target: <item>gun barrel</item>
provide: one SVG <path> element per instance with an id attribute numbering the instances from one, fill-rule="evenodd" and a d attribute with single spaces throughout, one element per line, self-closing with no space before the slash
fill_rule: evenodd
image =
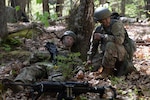
<path id="1" fill-rule="evenodd" d="M 32 87 L 31 92 L 30 90 L 30 95 L 31 95 L 33 100 L 37 100 L 41 95 L 43 93 L 49 92 L 50 93 L 58 93 L 58 100 L 62 100 L 63 99 L 67 100 L 71 100 L 75 97 L 81 95 L 79 94 L 84 94 L 89 92 L 92 93 L 98 93 L 100 97 L 100 99 L 104 95 L 106 90 L 109 89 L 111 89 L 112 93 L 112 96 L 109 97 L 114 98 L 116 98 L 116 92 L 114 88 L 110 86 L 108 87 L 102 86 L 104 87 L 95 87 L 91 86 L 88 82 L 67 82 L 45 81 L 41 81 L 43 82 L 38 82 L 34 84 L 12 84 L 15 85 L 21 85 L 27 87 Z M 37 93 L 38 91 L 38 95 Z"/>
<path id="2" fill-rule="evenodd" d="M 93 87 L 88 84 L 90 83 L 84 82 L 54 82 L 44 81 L 46 82 L 41 82 L 37 83 L 34 87 L 40 86 L 40 91 L 43 92 L 61 92 L 64 91 L 65 93 L 67 88 L 71 88 L 72 89 L 72 93 L 76 95 L 79 95 L 83 93 L 91 92 L 96 93 L 103 94 L 105 89 L 104 87 Z M 34 91 L 39 91 L 39 89 L 38 87 L 37 90 Z"/>
<path id="3" fill-rule="evenodd" d="M 35 83 L 37 84 L 33 85 L 33 87 L 35 91 L 39 91 L 39 87 L 40 89 L 40 91 L 43 92 L 57 92 L 66 91 L 64 90 L 68 87 L 72 87 L 74 90 L 74 88 L 77 89 L 81 89 L 83 87 L 87 87 L 90 85 L 88 83 L 82 82 L 84 83 L 78 82 L 63 82 L 49 81 L 42 81 L 44 82 Z"/>
<path id="4" fill-rule="evenodd" d="M 104 87 L 97 87 L 87 86 L 81 85 L 83 86 L 77 86 L 73 87 L 73 94 L 78 95 L 89 92 L 94 93 L 99 93 L 101 97 L 104 93 L 105 89 Z"/>
<path id="5" fill-rule="evenodd" d="M 23 84 L 24 86 L 28 86 L 32 87 L 32 91 L 31 91 L 32 93 L 30 94 L 34 95 L 34 92 L 38 92 L 38 95 L 34 97 L 37 98 L 41 95 L 41 94 L 46 92 L 53 93 L 59 93 L 58 98 L 63 98 L 66 100 L 68 98 L 72 98 L 71 100 L 75 97 L 81 95 L 79 94 L 84 94 L 89 92 L 92 93 L 98 93 L 100 97 L 100 98 L 104 95 L 106 88 L 107 87 L 102 86 L 104 87 L 95 87 L 91 86 L 88 82 L 64 82 L 48 81 L 41 81 L 43 82 L 39 82 L 34 84 Z M 112 89 L 114 88 L 108 87 L 109 88 L 114 92 L 114 96 L 112 97 L 116 97 L 115 90 Z M 35 100 L 37 99 L 32 99 Z M 61 100 L 63 99 L 59 99 Z"/>

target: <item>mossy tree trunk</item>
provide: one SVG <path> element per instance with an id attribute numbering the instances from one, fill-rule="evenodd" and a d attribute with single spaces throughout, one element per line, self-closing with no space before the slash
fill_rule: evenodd
<path id="1" fill-rule="evenodd" d="M 82 60 L 86 60 L 87 54 L 88 49 L 89 51 L 89 46 L 90 42 L 89 44 L 90 39 L 94 26 L 93 19 L 94 5 L 93 0 L 80 0 L 80 1 L 79 5 L 75 5 L 71 10 L 70 12 L 70 16 L 68 20 L 68 29 L 74 31 L 77 35 L 78 36 L 76 44 L 74 48 L 73 47 L 73 51 L 78 52 L 82 53 L 81 54 L 81 58 Z"/>

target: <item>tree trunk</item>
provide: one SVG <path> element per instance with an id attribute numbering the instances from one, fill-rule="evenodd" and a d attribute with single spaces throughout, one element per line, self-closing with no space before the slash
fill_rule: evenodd
<path id="1" fill-rule="evenodd" d="M 21 7 L 20 8 L 17 12 L 17 14 L 16 12 L 17 18 L 15 18 L 19 21 L 29 22 L 28 21 L 28 17 L 27 17 L 25 9 L 28 2 L 27 0 L 11 0 L 11 6 L 15 8 L 17 6 Z"/>
<path id="2" fill-rule="evenodd" d="M 121 16 L 125 16 L 125 4 L 126 0 L 122 0 L 121 3 Z"/>
<path id="3" fill-rule="evenodd" d="M 6 36 L 7 36 L 7 25 L 6 15 L 5 11 L 6 13 L 5 0 L 0 0 L 0 38 L 2 38 Z"/>
<path id="4" fill-rule="evenodd" d="M 29 18 L 29 13 L 31 12 L 30 8 L 31 10 L 31 0 L 27 0 L 27 11 L 26 11 L 28 15 Z"/>
<path id="5" fill-rule="evenodd" d="M 57 0 L 56 10 L 58 17 L 61 17 L 62 16 L 62 12 L 63 8 L 64 0 Z"/>
<path id="6" fill-rule="evenodd" d="M 93 19 L 94 5 L 93 0 L 80 0 L 80 4 L 79 6 L 75 5 L 74 9 L 71 10 L 69 19 L 68 20 L 68 25 L 69 27 L 67 28 L 75 32 L 77 35 L 78 36 L 76 44 L 74 48 L 73 47 L 73 51 L 80 52 L 81 54 L 82 60 L 86 60 L 87 54 L 87 52 L 89 49 L 90 42 L 89 44 L 90 39 L 94 26 Z"/>
<path id="7" fill-rule="evenodd" d="M 150 0 L 146 0 L 146 4 L 145 7 L 147 11 L 146 14 L 147 17 L 150 17 Z"/>
<path id="8" fill-rule="evenodd" d="M 48 0 L 43 0 L 43 13 L 46 12 L 48 12 L 50 15 L 49 9 Z"/>
<path id="9" fill-rule="evenodd" d="M 100 5 L 104 6 L 103 5 L 108 1 L 106 0 L 99 0 Z"/>

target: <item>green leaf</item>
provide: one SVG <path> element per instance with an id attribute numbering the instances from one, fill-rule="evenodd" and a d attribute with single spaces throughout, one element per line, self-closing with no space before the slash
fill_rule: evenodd
<path id="1" fill-rule="evenodd" d="M 15 6 L 16 11 L 20 10 L 20 6 Z"/>
<path id="2" fill-rule="evenodd" d="M 48 17 L 49 19 L 49 13 L 47 12 L 43 12 L 45 13 L 41 14 L 38 12 L 36 12 L 36 19 L 42 22 L 42 24 L 43 22 L 46 27 L 49 26 Z"/>
<path id="3" fill-rule="evenodd" d="M 41 4 L 42 2 L 42 0 L 36 0 L 37 5 L 38 4 Z"/>

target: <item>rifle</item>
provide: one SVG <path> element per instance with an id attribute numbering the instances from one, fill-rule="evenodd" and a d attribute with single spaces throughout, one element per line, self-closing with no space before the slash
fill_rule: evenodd
<path id="1" fill-rule="evenodd" d="M 58 52 L 57 48 L 55 44 L 51 42 L 47 42 L 45 46 L 49 52 L 51 56 L 51 60 L 54 65 L 56 65 L 57 61 L 56 62 L 56 57 Z"/>
<path id="2" fill-rule="evenodd" d="M 81 94 L 84 94 L 88 92 L 95 93 L 99 93 L 99 97 L 102 98 L 105 93 L 108 89 L 112 91 L 113 92 L 111 97 L 108 98 L 108 100 L 112 100 L 116 98 L 116 93 L 115 89 L 111 86 L 105 87 L 106 86 L 100 87 L 95 87 L 91 86 L 88 82 L 65 82 L 49 81 L 41 81 L 43 82 L 38 82 L 34 84 L 15 84 L 14 82 L 14 85 L 20 85 L 27 86 L 31 87 L 30 93 L 30 97 L 32 97 L 32 100 L 38 100 L 39 97 L 44 93 L 58 93 L 57 100 L 73 100 L 73 99 Z"/>

